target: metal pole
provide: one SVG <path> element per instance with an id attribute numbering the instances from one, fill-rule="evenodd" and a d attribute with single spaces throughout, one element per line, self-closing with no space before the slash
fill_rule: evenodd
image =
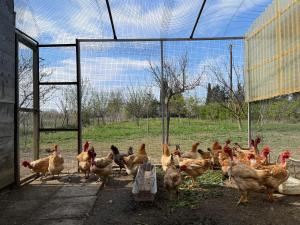
<path id="1" fill-rule="evenodd" d="M 212 37 L 194 38 L 140 38 L 118 39 L 77 39 L 81 42 L 134 42 L 157 41 L 197 41 L 201 41 L 220 40 L 243 40 L 246 38 L 242 36 L 225 36 L 227 37 L 222 36 L 219 37 Z M 50 47 L 50 45 L 46 45 L 49 47 Z"/>
<path id="2" fill-rule="evenodd" d="M 114 38 L 116 41 L 117 38 L 114 25 L 113 19 L 110 7 L 109 1 L 107 0 L 106 1 L 107 9 L 108 11 L 110 20 L 113 33 Z"/>
<path id="3" fill-rule="evenodd" d="M 37 47 L 33 48 L 33 110 L 34 108 L 33 117 L 33 142 L 34 158 L 35 160 L 39 158 L 39 144 L 40 140 L 39 135 L 40 122 L 39 118 L 40 114 L 40 108 L 39 103 L 40 99 L 39 92 L 39 49 L 40 48 Z"/>
<path id="4" fill-rule="evenodd" d="M 206 0 L 203 0 L 202 5 L 201 7 L 198 15 L 194 26 L 191 34 L 190 37 L 192 39 L 197 26 L 202 13 L 205 5 L 206 4 Z"/>
<path id="5" fill-rule="evenodd" d="M 164 75 L 163 62 L 164 64 L 163 57 L 163 41 L 160 41 L 161 53 L 161 85 L 160 83 L 161 88 L 160 93 L 161 105 L 162 123 L 162 142 L 164 145 L 165 141 L 165 102 L 164 89 L 163 91 L 164 85 Z"/>
<path id="6" fill-rule="evenodd" d="M 230 72 L 229 76 L 230 82 L 230 94 L 232 98 L 233 87 L 233 83 L 232 79 L 233 73 L 233 64 L 232 49 L 232 44 L 229 45 L 230 55 Z"/>
<path id="7" fill-rule="evenodd" d="M 251 104 L 249 101 L 248 106 L 248 147 L 250 147 L 251 139 L 252 138 L 251 131 L 251 106 L 250 108 Z"/>
<path id="8" fill-rule="evenodd" d="M 71 43 L 67 43 L 69 44 L 39 44 L 38 47 L 43 48 L 41 47 L 45 48 L 49 48 L 54 47 L 54 48 L 63 47 L 61 48 L 68 47 L 76 47 L 76 42 L 75 44 Z"/>
<path id="9" fill-rule="evenodd" d="M 18 110 L 19 100 L 19 91 L 18 72 L 19 61 L 18 57 L 19 47 L 18 35 L 16 33 L 15 35 L 15 96 L 14 115 L 14 182 L 16 186 L 20 186 L 20 176 L 19 157 L 19 114 Z"/>
<path id="10" fill-rule="evenodd" d="M 81 110 L 81 74 L 80 55 L 80 42 L 77 38 L 76 40 L 76 57 L 77 75 L 77 118 L 78 134 L 77 138 L 78 146 L 78 155 L 81 151 L 82 135 L 82 129 Z"/>

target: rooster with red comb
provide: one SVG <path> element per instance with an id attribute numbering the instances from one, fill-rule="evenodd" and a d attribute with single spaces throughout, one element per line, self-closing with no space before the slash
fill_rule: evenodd
<path id="1" fill-rule="evenodd" d="M 89 177 L 90 171 L 90 167 L 91 169 L 93 159 L 96 157 L 96 154 L 94 150 L 93 146 L 90 146 L 90 142 L 88 141 L 87 140 L 83 146 L 83 150 L 77 157 L 77 159 L 79 163 L 79 171 L 83 172 L 85 174 L 85 178 L 88 179 Z"/>

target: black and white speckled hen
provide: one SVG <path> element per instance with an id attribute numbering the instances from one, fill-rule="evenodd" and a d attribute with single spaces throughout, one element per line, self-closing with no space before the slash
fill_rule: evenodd
<path id="1" fill-rule="evenodd" d="M 116 146 L 112 145 L 111 144 L 111 148 L 113 155 L 113 159 L 115 163 L 119 166 L 120 170 L 121 173 L 122 168 L 125 168 L 124 163 L 123 157 L 126 157 L 133 154 L 133 150 L 131 146 L 128 150 L 128 153 L 120 153 L 119 149 Z"/>

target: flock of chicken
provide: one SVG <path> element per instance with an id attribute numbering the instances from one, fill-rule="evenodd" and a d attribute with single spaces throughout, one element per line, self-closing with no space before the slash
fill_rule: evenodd
<path id="1" fill-rule="evenodd" d="M 164 185 L 169 192 L 175 191 L 178 197 L 178 188 L 182 181 L 181 174 L 180 172 L 183 171 L 192 178 L 193 182 L 192 186 L 194 186 L 196 177 L 200 176 L 207 170 L 212 169 L 221 168 L 223 175 L 228 176 L 230 181 L 234 181 L 241 194 L 241 196 L 237 204 L 246 203 L 248 202 L 248 196 L 250 191 L 266 191 L 270 202 L 274 202 L 273 192 L 278 189 L 279 185 L 286 181 L 289 177 L 289 173 L 287 169 L 287 159 L 289 159 L 291 155 L 289 151 L 282 151 L 278 157 L 279 161 L 273 164 L 269 163 L 268 156 L 271 151 L 269 146 L 265 146 L 260 153 L 257 147 L 261 140 L 258 136 L 256 139 L 251 141 L 251 148 L 243 148 L 236 142 L 234 146 L 230 146 L 231 141 L 227 140 L 223 147 L 217 141 L 213 143 L 211 148 L 208 148 L 206 152 L 199 149 L 198 148 L 199 143 L 193 144 L 191 152 L 181 153 L 178 145 L 172 154 L 171 154 L 167 145 L 163 145 L 163 154 L 161 158 L 162 167 L 165 172 Z M 177 157 L 179 168 L 178 170 L 173 156 Z M 201 159 L 198 159 L 197 151 L 200 155 Z"/>
<path id="2" fill-rule="evenodd" d="M 132 147 L 129 148 L 127 154 L 121 154 L 118 149 L 118 148 L 113 145 L 111 147 L 111 152 L 106 156 L 97 158 L 96 153 L 93 146 L 89 145 L 91 144 L 87 140 L 83 146 L 83 151 L 76 157 L 78 161 L 79 170 L 85 174 L 85 178 L 89 178 L 90 172 L 94 173 L 99 177 L 98 181 L 102 178 L 106 178 L 112 174 L 112 168 L 113 160 L 120 168 L 120 173 L 123 167 L 125 168 L 127 173 L 131 175 L 135 175 L 137 173 L 138 167 L 141 164 L 148 161 L 148 157 L 145 148 L 145 144 L 142 144 L 139 150 L 134 155 Z M 27 161 L 23 161 L 22 165 L 32 170 L 33 172 L 41 174 L 45 177 L 47 173 L 53 175 L 59 175 L 64 168 L 64 160 L 56 144 L 53 149 L 48 151 L 51 155 L 31 162 Z"/>
<path id="3" fill-rule="evenodd" d="M 243 148 L 236 142 L 232 147 L 229 140 L 225 143 L 223 147 L 217 141 L 213 143 L 211 148 L 206 151 L 198 150 L 199 142 L 192 145 L 192 149 L 188 152 L 181 152 L 179 144 L 172 153 L 167 144 L 163 144 L 163 150 L 161 158 L 161 163 L 164 173 L 164 185 L 170 196 L 175 193 L 178 197 L 178 189 L 183 180 L 180 172 L 183 172 L 192 178 L 193 182 L 191 186 L 195 186 L 195 179 L 200 176 L 209 169 L 214 169 L 221 168 L 223 175 L 228 177 L 235 182 L 241 194 L 238 204 L 248 202 L 248 193 L 252 191 L 259 191 L 264 190 L 267 192 L 269 201 L 274 201 L 273 193 L 278 187 L 281 184 L 288 179 L 289 173 L 286 167 L 286 161 L 290 156 L 290 151 L 283 151 L 279 156 L 280 162 L 273 164 L 269 163 L 268 156 L 271 150 L 267 145 L 259 153 L 258 146 L 260 139 L 259 137 L 251 141 L 251 148 Z M 94 148 L 87 140 L 83 146 L 83 150 L 77 157 L 79 170 L 85 174 L 85 178 L 88 178 L 91 172 L 97 175 L 101 179 L 105 179 L 112 174 L 112 165 L 114 161 L 119 167 L 121 172 L 122 168 L 125 168 L 127 174 L 135 176 L 139 166 L 149 160 L 143 143 L 134 155 L 132 147 L 129 148 L 127 153 L 120 153 L 119 149 L 112 144 L 111 151 L 106 157 L 101 157 L 97 158 Z M 28 168 L 37 173 L 57 175 L 64 169 L 63 165 L 64 161 L 56 144 L 49 156 L 32 162 L 24 161 L 23 166 Z"/>

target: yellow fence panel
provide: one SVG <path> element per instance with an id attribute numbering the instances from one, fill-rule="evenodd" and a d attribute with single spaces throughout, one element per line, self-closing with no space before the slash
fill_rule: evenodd
<path id="1" fill-rule="evenodd" d="M 246 101 L 251 102 L 288 94 L 300 91 L 300 0 L 274 0 L 265 11 L 252 25 L 246 35 L 245 42 L 245 81 Z"/>

